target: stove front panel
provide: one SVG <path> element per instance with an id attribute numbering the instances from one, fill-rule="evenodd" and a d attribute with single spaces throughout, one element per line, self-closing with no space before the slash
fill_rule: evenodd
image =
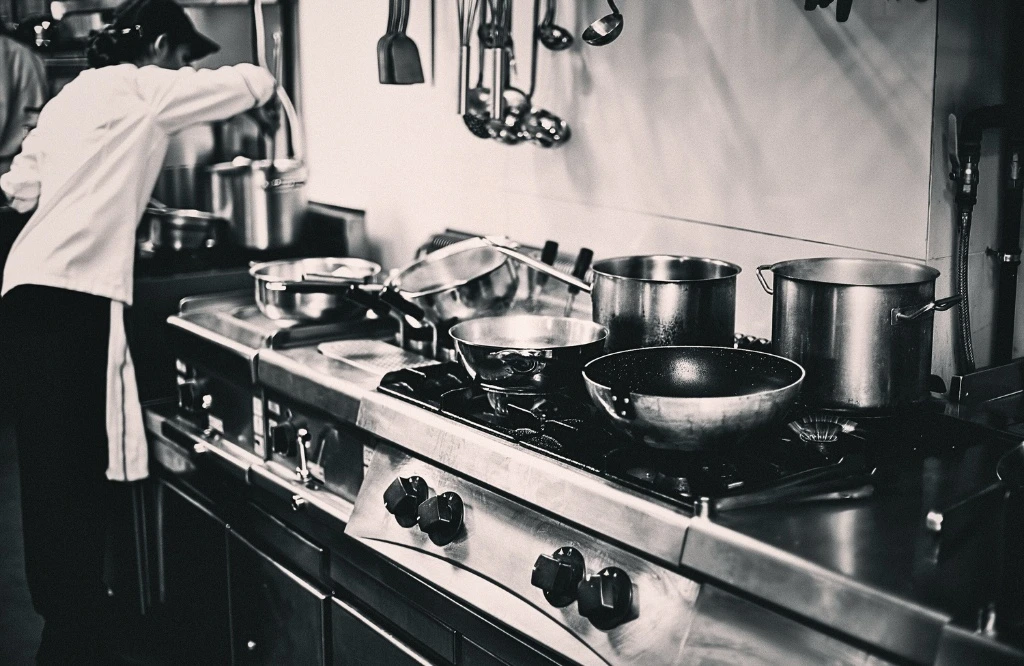
<path id="1" fill-rule="evenodd" d="M 583 663 L 672 664 L 680 662 L 700 584 L 632 554 L 387 445 L 378 443 L 345 533 L 387 554 L 443 588 L 456 592 L 467 601 L 530 636 L 559 644 L 559 650 Z M 418 490 L 423 492 L 418 508 L 410 499 Z M 389 513 L 384 496 L 397 515 Z"/>

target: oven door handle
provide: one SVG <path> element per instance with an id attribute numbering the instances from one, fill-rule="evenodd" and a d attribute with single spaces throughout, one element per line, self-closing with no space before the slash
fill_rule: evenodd
<path id="1" fill-rule="evenodd" d="M 234 478 L 243 481 L 247 480 L 249 464 L 233 456 L 214 445 L 168 421 L 164 421 L 160 426 L 161 433 L 165 439 L 184 448 L 189 454 L 190 458 L 198 465 L 208 462 L 215 464 L 218 468 L 225 471 Z"/>

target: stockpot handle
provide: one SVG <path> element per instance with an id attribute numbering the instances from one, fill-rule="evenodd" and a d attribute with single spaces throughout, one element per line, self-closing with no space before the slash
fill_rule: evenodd
<path id="1" fill-rule="evenodd" d="M 766 279 L 762 273 L 765 270 L 772 270 L 774 265 L 765 264 L 757 267 L 756 272 L 757 278 L 765 292 L 770 295 L 773 295 L 773 287 L 769 285 Z"/>
<path id="2" fill-rule="evenodd" d="M 891 312 L 891 324 L 895 325 L 905 321 L 912 321 L 921 317 L 930 312 L 937 311 L 945 311 L 960 303 L 963 299 L 961 295 L 957 295 L 926 303 L 924 306 L 900 308 L 893 308 Z"/>
<path id="3" fill-rule="evenodd" d="M 592 289 L 590 284 L 582 280 L 567 274 L 534 258 L 517 251 L 511 241 L 507 238 L 495 236 L 482 237 L 485 243 L 512 258 L 542 273 L 554 278 L 579 290 L 590 293 Z"/>

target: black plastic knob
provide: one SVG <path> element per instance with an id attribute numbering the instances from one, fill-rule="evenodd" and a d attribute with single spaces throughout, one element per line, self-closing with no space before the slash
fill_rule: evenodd
<path id="1" fill-rule="evenodd" d="M 633 593 L 631 580 L 624 571 L 616 567 L 609 567 L 592 576 L 587 577 L 578 587 L 578 612 L 588 619 L 592 625 L 601 630 L 609 630 L 625 621 L 631 615 Z"/>
<path id="2" fill-rule="evenodd" d="M 419 506 L 418 513 L 418 520 L 420 529 L 427 534 L 431 541 L 436 545 L 443 546 L 452 542 L 461 530 L 463 524 L 464 510 L 463 502 L 460 496 L 453 492 L 446 492 L 428 499 Z"/>
<path id="3" fill-rule="evenodd" d="M 296 452 L 296 445 L 298 437 L 298 431 L 296 426 L 288 421 L 274 426 L 271 430 L 271 439 L 272 449 L 274 453 L 284 456 L 294 456 Z"/>
<path id="4" fill-rule="evenodd" d="M 396 478 L 387 489 L 384 494 L 384 500 L 387 511 L 393 515 L 400 526 L 408 529 L 417 523 L 417 511 L 421 504 L 427 499 L 428 487 L 424 479 L 418 476 Z"/>
<path id="5" fill-rule="evenodd" d="M 545 598 L 551 605 L 559 608 L 567 606 L 576 600 L 578 587 L 585 574 L 585 563 L 582 554 L 572 547 L 564 547 L 557 550 L 552 556 L 542 555 L 536 560 L 531 577 L 531 584 L 543 590 Z"/>

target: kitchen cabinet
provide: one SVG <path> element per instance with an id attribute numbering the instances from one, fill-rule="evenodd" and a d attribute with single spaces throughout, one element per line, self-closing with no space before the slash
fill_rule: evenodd
<path id="1" fill-rule="evenodd" d="M 176 663 L 228 663 L 230 659 L 230 637 L 228 611 L 226 523 L 196 499 L 163 480 L 158 478 L 156 488 L 159 523 L 158 587 L 160 604 L 157 610 L 161 618 L 161 640 Z"/>
<path id="2" fill-rule="evenodd" d="M 235 664 L 327 664 L 329 659 L 328 635 L 329 595 L 318 586 L 308 582 L 254 546 L 232 529 L 228 527 L 228 568 L 232 650 Z"/>
<path id="3" fill-rule="evenodd" d="M 351 605 L 336 598 L 331 600 L 331 611 L 333 662 L 336 666 L 409 666 L 426 665 L 434 663 L 414 651 L 392 634 L 378 625 Z"/>

